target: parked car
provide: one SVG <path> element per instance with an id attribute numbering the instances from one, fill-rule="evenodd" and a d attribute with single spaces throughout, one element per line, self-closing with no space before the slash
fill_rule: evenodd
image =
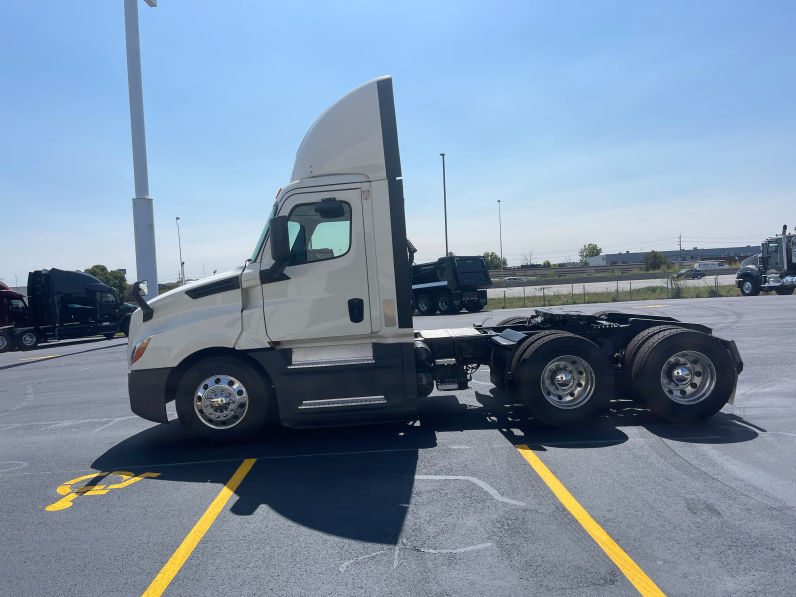
<path id="1" fill-rule="evenodd" d="M 684 269 L 679 272 L 676 276 L 677 279 L 701 279 L 705 277 L 705 272 L 697 269 Z"/>
<path id="2" fill-rule="evenodd" d="M 507 277 L 503 280 L 506 282 L 516 282 L 525 281 L 525 278 L 517 277 Z"/>

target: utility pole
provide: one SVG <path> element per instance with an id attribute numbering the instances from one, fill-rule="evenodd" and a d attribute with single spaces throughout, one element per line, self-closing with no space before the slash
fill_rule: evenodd
<path id="1" fill-rule="evenodd" d="M 180 218 L 176 217 L 175 221 L 178 229 L 178 242 L 180 262 L 181 281 L 181 285 L 185 285 L 184 265 L 184 261 L 182 260 L 181 251 L 181 246 L 180 229 L 179 222 Z"/>
<path id="2" fill-rule="evenodd" d="M 443 195 L 444 217 L 445 241 L 445 256 L 448 257 L 449 253 L 448 241 L 447 226 L 446 194 L 446 187 L 445 164 L 445 153 L 440 153 L 442 160 L 443 184 Z"/>
<path id="3" fill-rule="evenodd" d="M 678 258 L 678 262 L 682 260 L 682 235 L 680 234 L 678 238 L 679 240 Z"/>
<path id="4" fill-rule="evenodd" d="M 156 252 L 154 228 L 153 202 L 149 195 L 141 69 L 138 12 L 138 0 L 124 0 L 127 67 L 132 144 L 134 168 L 135 196 L 132 201 L 133 205 L 134 232 L 136 255 L 136 275 L 138 281 L 147 281 L 154 296 L 158 294 Z M 157 0 L 144 0 L 151 7 L 157 6 Z"/>
<path id="5" fill-rule="evenodd" d="M 503 252 L 502 245 L 502 227 L 501 208 L 500 204 L 502 200 L 497 200 L 499 211 L 499 226 L 500 248 L 500 253 L 501 275 L 501 281 L 504 281 Z"/>

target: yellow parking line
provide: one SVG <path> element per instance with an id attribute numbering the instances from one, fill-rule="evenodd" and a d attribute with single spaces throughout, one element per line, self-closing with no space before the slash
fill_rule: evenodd
<path id="1" fill-rule="evenodd" d="M 142 597 L 160 597 L 170 583 L 191 554 L 233 494 L 243 479 L 251 469 L 257 459 L 246 459 L 240 466 L 172 556 L 144 593 Z"/>
<path id="2" fill-rule="evenodd" d="M 26 358 L 20 359 L 20 361 L 24 361 L 37 360 L 43 359 L 54 358 L 59 356 L 61 355 L 49 355 L 47 356 L 43 356 Z"/>
<path id="3" fill-rule="evenodd" d="M 605 552 L 640 593 L 645 597 L 665 597 L 664 593 L 656 585 L 639 567 L 613 540 L 585 510 L 545 465 L 527 445 L 517 445 L 516 447 L 561 502 Z"/>

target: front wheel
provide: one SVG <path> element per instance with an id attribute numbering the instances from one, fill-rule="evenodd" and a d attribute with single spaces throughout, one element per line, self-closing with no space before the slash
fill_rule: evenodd
<path id="1" fill-rule="evenodd" d="M 779 288 L 775 288 L 774 290 L 777 295 L 784 296 L 791 295 L 795 292 L 794 291 L 796 288 L 792 287 L 783 287 Z"/>
<path id="2" fill-rule="evenodd" d="M 179 383 L 176 398 L 176 411 L 181 424 L 189 433 L 206 441 L 229 444 L 244 442 L 256 434 L 266 420 L 267 401 L 269 389 L 252 366 L 233 357 L 208 357 L 197 362 L 186 371 Z"/>
<path id="3" fill-rule="evenodd" d="M 760 293 L 760 289 L 757 283 L 752 276 L 746 276 L 742 279 L 742 283 L 740 287 L 741 294 L 744 296 L 756 296 Z"/>
<path id="4" fill-rule="evenodd" d="M 37 346 L 40 342 L 40 338 L 37 332 L 32 329 L 27 330 L 20 330 L 15 333 L 14 338 L 14 342 L 20 350 L 31 350 Z"/>

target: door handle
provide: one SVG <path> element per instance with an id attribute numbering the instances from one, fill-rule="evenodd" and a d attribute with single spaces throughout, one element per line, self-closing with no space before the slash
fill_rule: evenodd
<path id="1" fill-rule="evenodd" d="M 359 298 L 353 298 L 348 301 L 348 305 L 349 315 L 351 322 L 356 323 L 362 322 L 364 318 L 364 303 L 363 299 Z"/>

